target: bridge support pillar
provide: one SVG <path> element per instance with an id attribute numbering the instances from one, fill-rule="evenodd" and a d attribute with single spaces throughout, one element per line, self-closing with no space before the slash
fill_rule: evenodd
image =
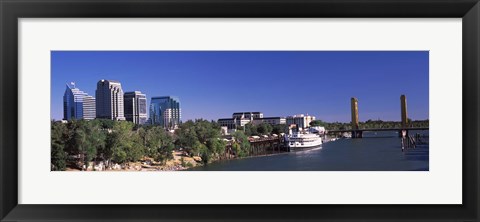
<path id="1" fill-rule="evenodd" d="M 363 138 L 363 131 L 352 131 L 352 138 Z"/>

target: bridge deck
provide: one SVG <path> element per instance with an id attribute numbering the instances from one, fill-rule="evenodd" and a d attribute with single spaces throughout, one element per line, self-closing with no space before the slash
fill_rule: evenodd
<path id="1" fill-rule="evenodd" d="M 397 131 L 406 130 L 410 131 L 411 130 L 429 130 L 429 127 L 412 127 L 408 128 L 379 128 L 363 129 L 359 129 L 337 130 L 327 130 L 327 133 L 335 133 L 350 132 L 354 131 L 355 132 L 374 131 Z"/>

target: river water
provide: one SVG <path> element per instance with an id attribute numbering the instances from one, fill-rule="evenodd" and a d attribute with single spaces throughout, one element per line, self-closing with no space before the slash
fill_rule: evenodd
<path id="1" fill-rule="evenodd" d="M 320 147 L 309 150 L 277 154 L 268 156 L 261 156 L 215 162 L 204 166 L 192 168 L 191 170 L 216 171 L 429 171 L 429 145 L 421 145 L 414 148 L 410 148 L 402 152 L 400 139 L 396 132 L 365 132 L 363 139 L 341 139 L 334 141 L 325 143 Z M 428 135 L 428 131 L 422 131 L 421 134 Z M 410 132 L 411 135 L 416 132 Z"/>

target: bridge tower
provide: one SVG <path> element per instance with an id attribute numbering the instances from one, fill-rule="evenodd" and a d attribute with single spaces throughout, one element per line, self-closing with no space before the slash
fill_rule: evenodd
<path id="1" fill-rule="evenodd" d="M 351 99 L 351 110 L 352 122 L 351 120 L 352 128 L 352 138 L 362 138 L 362 131 L 358 131 L 359 129 L 359 123 L 358 106 L 358 102 L 357 98 L 353 97 Z"/>
<path id="2" fill-rule="evenodd" d="M 408 127 L 408 121 L 407 108 L 407 104 L 406 97 L 405 95 L 401 95 L 400 99 L 401 101 L 401 128 L 404 129 Z M 405 130 L 405 136 L 408 136 L 408 131 Z M 402 136 L 402 129 L 400 133 L 399 134 L 401 138 Z"/>
<path id="3" fill-rule="evenodd" d="M 408 127 L 407 107 L 406 95 L 401 95 L 400 99 L 401 101 L 401 120 L 402 128 L 404 128 Z"/>

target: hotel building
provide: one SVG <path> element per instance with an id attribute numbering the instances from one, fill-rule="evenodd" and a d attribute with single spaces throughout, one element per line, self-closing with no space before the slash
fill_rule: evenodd
<path id="1" fill-rule="evenodd" d="M 256 119 L 253 120 L 253 124 L 267 123 L 271 125 L 275 125 L 286 124 L 286 118 L 282 117 L 266 117 L 262 118 Z"/>
<path id="2" fill-rule="evenodd" d="M 147 120 L 147 102 L 146 95 L 141 93 L 140 91 L 134 91 L 132 92 L 125 92 L 124 95 L 124 111 L 125 119 L 132 122 L 136 124 L 145 124 Z"/>
<path id="3" fill-rule="evenodd" d="M 124 97 L 122 88 L 120 82 L 113 80 L 105 80 L 101 79 L 97 84 L 96 95 L 96 118 L 108 119 L 117 120 L 125 120 L 124 113 Z"/>
<path id="4" fill-rule="evenodd" d="M 75 83 L 71 83 L 72 87 L 67 84 L 63 99 L 64 109 L 64 120 L 81 119 L 91 120 L 95 118 L 95 98 L 82 91 L 75 87 Z"/>
<path id="5" fill-rule="evenodd" d="M 178 98 L 169 96 L 162 96 L 160 97 L 152 97 L 150 107 L 150 123 L 154 125 L 159 125 L 167 129 L 176 129 L 180 123 L 181 115 L 180 102 Z"/>
<path id="6" fill-rule="evenodd" d="M 256 118 L 263 118 L 263 113 L 259 112 L 235 112 L 237 113 L 233 113 L 232 118 L 239 119 L 248 119 L 252 120 Z"/>
<path id="7" fill-rule="evenodd" d="M 264 117 L 263 113 L 259 112 L 237 112 L 232 114 L 232 118 L 226 118 L 218 119 L 218 124 L 221 126 L 226 126 L 230 131 L 237 128 L 238 127 L 242 127 L 249 123 L 256 125 L 263 123 L 268 123 L 272 125 L 285 124 L 286 124 L 286 119 L 283 117 Z"/>
<path id="8" fill-rule="evenodd" d="M 286 119 L 286 124 L 289 125 L 296 125 L 297 128 L 301 128 L 304 129 L 309 127 L 311 122 L 315 120 L 315 116 L 306 115 L 302 114 L 298 114 L 300 115 L 288 116 Z"/>

